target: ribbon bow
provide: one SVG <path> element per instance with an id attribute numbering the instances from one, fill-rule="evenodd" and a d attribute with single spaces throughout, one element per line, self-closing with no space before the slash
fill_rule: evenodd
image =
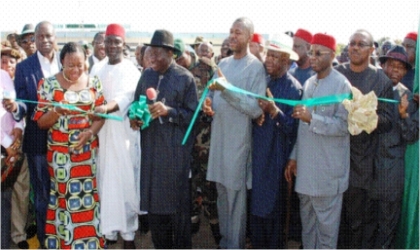
<path id="1" fill-rule="evenodd" d="M 140 95 L 139 100 L 138 102 L 135 102 L 130 105 L 129 110 L 129 118 L 132 119 L 139 119 L 143 121 L 143 125 L 142 125 L 141 129 L 144 129 L 148 127 L 150 122 L 152 119 L 150 112 L 146 103 L 146 96 L 142 95 Z"/>

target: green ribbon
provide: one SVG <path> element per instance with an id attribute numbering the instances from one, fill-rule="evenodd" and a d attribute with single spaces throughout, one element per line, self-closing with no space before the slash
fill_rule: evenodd
<path id="1" fill-rule="evenodd" d="M 186 145 L 185 144 L 190 134 L 198 114 L 206 97 L 208 90 L 209 85 L 216 82 L 222 86 L 226 89 L 230 91 L 243 94 L 257 98 L 284 104 L 291 106 L 301 105 L 308 106 L 327 105 L 336 103 L 340 103 L 346 99 L 352 99 L 352 93 L 347 93 L 343 94 L 326 96 L 301 100 L 289 100 L 285 99 L 273 98 L 268 97 L 259 95 L 242 89 L 235 86 L 229 83 L 223 78 L 217 78 L 211 80 L 207 83 L 206 87 L 201 97 L 197 108 L 182 141 L 182 145 Z M 382 98 L 378 98 L 378 101 L 393 103 L 399 103 L 399 101 L 391 99 Z"/>
<path id="2" fill-rule="evenodd" d="M 235 92 L 245 94 L 249 96 L 252 96 L 259 99 L 263 99 L 269 101 L 273 101 L 279 103 L 285 104 L 291 106 L 301 105 L 308 106 L 324 105 L 336 103 L 339 103 L 346 99 L 351 99 L 353 94 L 348 93 L 337 95 L 326 96 L 314 98 L 303 100 L 289 100 L 285 99 L 273 98 L 268 97 L 259 95 L 239 88 L 227 82 L 223 79 L 214 79 L 221 85 L 226 89 Z"/>
<path id="3" fill-rule="evenodd" d="M 379 101 L 398 104 L 400 103 L 400 101 L 392 99 L 381 98 L 377 98 L 378 100 Z"/>
<path id="4" fill-rule="evenodd" d="M 198 107 L 196 109 L 191 121 L 182 141 L 182 145 L 185 145 L 186 142 L 192 129 L 196 119 L 197 119 L 198 114 L 201 109 L 203 103 L 207 95 L 209 89 L 208 88 L 209 85 L 215 81 L 216 80 L 211 80 L 207 83 L 206 88 L 205 88 L 199 101 Z"/>
<path id="5" fill-rule="evenodd" d="M 97 116 L 102 117 L 106 119 L 110 119 L 119 121 L 123 121 L 123 117 L 112 115 L 107 114 L 99 113 L 88 111 L 83 110 L 75 106 L 76 105 L 62 103 L 56 102 L 43 102 L 35 101 L 20 99 L 14 99 L 17 101 L 29 103 L 39 104 L 40 103 L 54 106 L 55 107 L 60 107 L 75 111 L 76 111 L 87 114 L 92 114 Z"/>
<path id="6" fill-rule="evenodd" d="M 135 102 L 130 105 L 129 110 L 129 116 L 130 120 L 135 119 L 139 119 L 143 121 L 143 125 L 142 125 L 141 129 L 144 129 L 148 127 L 152 119 L 152 117 L 149 110 L 146 102 L 147 100 L 146 96 L 142 95 L 140 95 L 139 100 L 138 102 Z"/>

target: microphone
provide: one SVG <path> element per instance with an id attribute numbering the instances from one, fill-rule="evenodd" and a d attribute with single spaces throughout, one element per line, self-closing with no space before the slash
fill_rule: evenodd
<path id="1" fill-rule="evenodd" d="M 157 93 L 155 89 L 153 88 L 148 88 L 146 91 L 146 95 L 148 99 L 152 101 L 154 104 L 156 101 L 157 97 Z M 161 117 L 159 115 L 159 120 L 160 124 L 163 124 L 163 121 Z"/>

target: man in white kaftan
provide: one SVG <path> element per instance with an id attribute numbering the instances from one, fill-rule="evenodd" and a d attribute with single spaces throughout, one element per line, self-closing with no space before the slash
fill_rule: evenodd
<path id="1" fill-rule="evenodd" d="M 124 42 L 124 37 L 120 26 L 112 24 L 108 26 L 105 41 L 105 48 L 109 61 L 101 62 L 93 67 L 90 75 L 97 75 L 103 84 L 103 92 L 107 104 L 95 111 L 122 117 L 123 121 L 107 119 L 99 134 L 98 181 L 98 188 L 101 202 L 100 229 L 108 241 L 116 241 L 118 231 L 124 240 L 124 247 L 128 246 L 133 247 L 135 233 L 138 228 L 138 216 L 140 209 L 140 132 L 132 130 L 129 125 L 129 120 L 127 114 L 128 109 L 133 100 L 135 90 L 141 74 L 131 61 L 122 58 L 122 49 Z"/>

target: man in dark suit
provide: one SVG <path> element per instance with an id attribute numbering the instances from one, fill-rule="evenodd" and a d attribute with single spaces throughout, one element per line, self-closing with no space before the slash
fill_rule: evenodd
<path id="1" fill-rule="evenodd" d="M 373 199 L 372 204 L 369 208 L 369 214 L 374 214 L 369 218 L 373 219 L 366 226 L 367 230 L 375 236 L 374 241 L 370 242 L 369 248 L 394 248 L 393 241 L 395 237 L 397 226 L 401 212 L 402 198 L 404 187 L 404 159 L 407 143 L 412 143 L 418 140 L 418 128 L 410 124 L 418 124 L 419 120 L 418 114 L 414 115 L 418 108 L 417 103 L 407 101 L 413 99 L 411 91 L 401 83 L 401 80 L 412 67 L 408 60 L 408 56 L 404 48 L 399 45 L 395 45 L 388 51 L 386 55 L 379 58 L 385 74 L 392 80 L 394 99 L 400 101 L 400 105 L 394 104 L 393 109 L 392 130 L 382 135 L 379 139 L 379 148 L 375 163 L 376 169 L 375 169 L 372 187 L 369 194 Z"/>
<path id="2" fill-rule="evenodd" d="M 95 64 L 101 61 L 106 57 L 105 50 L 104 39 L 105 41 L 105 32 L 100 32 L 96 33 L 92 42 L 93 48 L 94 50 L 92 55 L 88 57 L 89 67 L 89 73 L 90 73 L 93 66 Z"/>
<path id="3" fill-rule="evenodd" d="M 37 91 L 38 83 L 42 78 L 46 78 L 54 75 L 59 72 L 61 65 L 58 54 L 54 49 L 55 43 L 55 32 L 53 26 L 50 22 L 44 21 L 38 24 L 35 29 L 35 40 L 37 52 L 22 62 L 18 64 L 16 68 L 15 81 L 16 96 L 19 101 L 11 100 L 4 100 L 3 105 L 8 112 L 12 112 L 14 119 L 19 121 L 26 117 L 26 125 L 24 134 L 23 151 L 27 157 L 30 174 L 30 180 L 34 191 L 37 231 L 38 241 L 44 246 L 46 213 L 49 200 L 50 178 L 47 168 L 46 151 L 47 153 L 47 130 L 41 130 L 36 123 L 31 119 L 37 100 Z"/>
<path id="4" fill-rule="evenodd" d="M 344 194 L 338 247 L 358 249 L 367 247 L 368 242 L 372 239 L 372 235 L 365 232 L 366 225 L 370 219 L 370 215 L 365 212 L 371 201 L 368 195 L 368 191 L 372 182 L 375 166 L 374 160 L 379 144 L 379 139 L 381 135 L 390 131 L 392 127 L 392 107 L 389 103 L 383 102 L 378 102 L 377 109 L 378 121 L 377 128 L 370 134 L 363 132 L 358 135 L 352 135 L 350 138 L 350 168 L 349 187 Z M 374 50 L 373 37 L 367 30 L 358 30 L 350 37 L 348 53 L 350 61 L 335 68 L 346 77 L 354 87 L 358 89 L 364 94 L 373 91 L 377 97 L 391 99 L 393 98 L 392 87 L 392 82 L 381 70 L 370 64 L 370 57 Z"/>

